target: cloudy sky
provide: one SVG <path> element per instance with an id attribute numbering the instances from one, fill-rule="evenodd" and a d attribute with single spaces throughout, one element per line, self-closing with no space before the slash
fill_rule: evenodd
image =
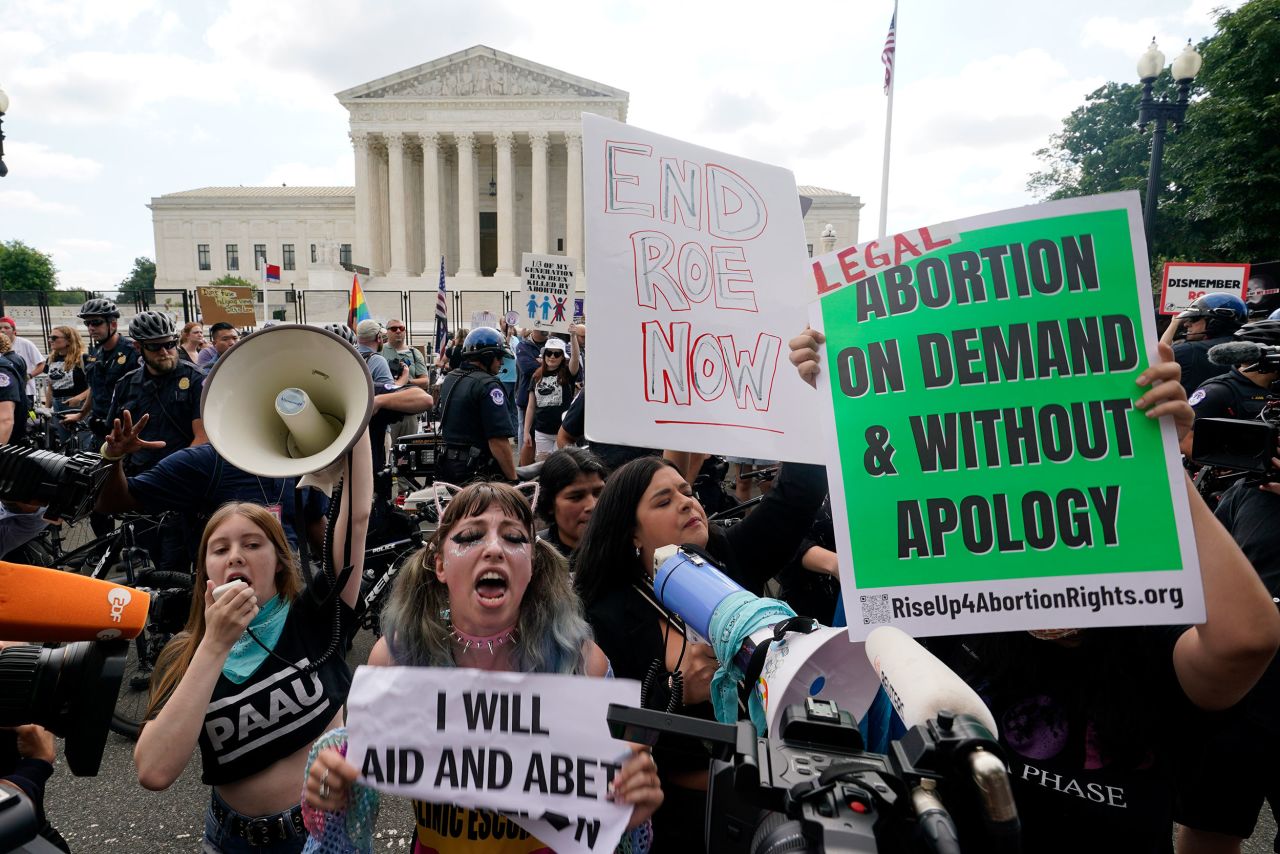
<path id="1" fill-rule="evenodd" d="M 148 202 L 152 196 L 208 185 L 352 184 L 353 164 L 345 114 L 332 93 L 480 43 L 629 91 L 631 124 L 793 169 L 799 182 L 851 192 L 864 201 L 862 239 L 872 236 L 878 220 L 885 103 L 881 54 L 893 0 L 812 3 L 608 0 L 591 2 L 499 0 L 4 0 L 4 24 L 0 31 L 0 84 L 12 101 L 4 122 L 7 178 L 0 179 L 0 240 L 20 239 L 53 255 L 63 286 L 110 288 L 126 276 L 135 255 L 155 255 Z M 1225 0 L 1021 0 L 904 0 L 900 11 L 889 217 L 891 231 L 1028 203 L 1025 181 L 1038 164 L 1033 154 L 1086 94 L 1107 80 L 1133 81 L 1135 60 L 1155 34 L 1170 60 L 1187 40 L 1212 33 L 1212 9 Z"/>

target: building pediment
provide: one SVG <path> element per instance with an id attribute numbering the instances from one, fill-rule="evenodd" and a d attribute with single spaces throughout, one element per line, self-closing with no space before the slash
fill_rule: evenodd
<path id="1" fill-rule="evenodd" d="M 338 93 L 337 97 L 343 103 L 385 100 L 444 100 L 467 99 L 517 100 L 543 99 L 570 100 L 628 100 L 627 92 L 483 46 L 475 47 Z"/>

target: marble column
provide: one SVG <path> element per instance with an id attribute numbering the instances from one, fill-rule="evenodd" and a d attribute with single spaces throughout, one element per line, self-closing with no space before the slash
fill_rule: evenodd
<path id="1" fill-rule="evenodd" d="M 513 134 L 509 131 L 498 131 L 494 133 L 497 164 L 497 254 L 496 276 L 510 276 L 514 274 L 513 264 L 514 210 L 514 173 L 512 157 Z"/>
<path id="2" fill-rule="evenodd" d="M 388 164 L 386 159 L 387 153 L 385 137 L 379 135 L 370 146 L 372 231 L 373 249 L 368 266 L 372 275 L 379 276 L 384 275 L 389 266 L 388 191 Z"/>
<path id="3" fill-rule="evenodd" d="M 405 170 L 404 165 L 404 135 L 398 131 L 387 134 L 390 253 L 390 268 L 387 275 L 395 277 L 406 277 L 408 274 Z"/>
<path id="4" fill-rule="evenodd" d="M 459 250 L 458 277 L 478 277 L 478 221 L 476 205 L 475 135 L 470 132 L 455 133 L 458 162 L 458 206 Z"/>
<path id="5" fill-rule="evenodd" d="M 575 259 L 575 268 L 578 275 L 582 273 L 583 234 L 582 145 L 581 133 L 566 132 L 567 165 L 566 200 L 566 255 Z"/>
<path id="6" fill-rule="evenodd" d="M 548 181 L 547 172 L 548 134 L 544 131 L 531 131 L 529 135 L 532 155 L 531 229 L 531 242 L 532 252 L 538 254 L 546 254 L 549 248 L 548 229 Z"/>
<path id="7" fill-rule="evenodd" d="M 369 265 L 373 254 L 372 220 L 370 175 L 369 136 L 365 131 L 352 131 L 350 135 L 355 153 L 356 199 L 356 226 L 355 243 L 352 254 L 352 262 L 362 265 Z"/>
<path id="8" fill-rule="evenodd" d="M 443 243 L 440 219 L 441 213 L 439 134 L 424 131 L 421 136 L 423 150 L 424 246 L 425 262 L 423 275 L 435 279 L 438 274 Z"/>
<path id="9" fill-rule="evenodd" d="M 407 200 L 406 227 L 408 248 L 407 261 L 410 276 L 421 276 L 424 272 L 424 255 L 423 238 L 424 234 L 423 215 L 424 206 L 422 197 L 423 183 L 422 174 L 423 160 L 421 151 L 415 139 L 410 139 L 406 148 L 406 172 L 405 177 Z"/>

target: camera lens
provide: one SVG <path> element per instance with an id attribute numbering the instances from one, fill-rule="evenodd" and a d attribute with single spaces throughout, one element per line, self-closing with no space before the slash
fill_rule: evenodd
<path id="1" fill-rule="evenodd" d="M 0 445 L 0 499 L 33 503 L 48 507 L 46 517 L 74 522 L 90 512 L 109 468 L 98 455 L 81 453 L 68 457 L 53 452 L 12 445 Z"/>
<path id="2" fill-rule="evenodd" d="M 35 723 L 64 738 L 67 764 L 76 776 L 95 776 L 98 771 L 122 677 L 127 651 L 127 640 L 102 642 L 80 642 L 53 649 L 33 645 L 15 646 L 0 650 L 0 726 L 9 727 Z"/>

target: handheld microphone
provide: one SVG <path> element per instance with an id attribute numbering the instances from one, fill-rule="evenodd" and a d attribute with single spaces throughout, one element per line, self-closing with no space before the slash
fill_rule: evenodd
<path id="1" fill-rule="evenodd" d="M 883 626 L 871 632 L 865 643 L 866 654 L 896 710 L 907 728 L 925 724 L 945 711 L 953 715 L 967 715 L 975 719 L 993 735 L 997 736 L 997 726 L 991 713 L 976 692 L 949 668 L 903 631 L 891 626 Z"/>
<path id="2" fill-rule="evenodd" d="M 871 632 L 865 643 L 866 652 L 896 710 L 908 729 L 937 721 L 939 727 L 949 730 L 956 717 L 962 715 L 972 718 L 995 738 L 997 729 L 993 716 L 978 695 L 949 668 L 903 631 L 892 626 L 883 626 Z M 992 836 L 1016 848 L 1020 825 L 1006 768 L 997 756 L 980 747 L 967 752 L 965 761 L 978 792 L 987 829 Z"/>
<path id="3" fill-rule="evenodd" d="M 0 639 L 19 641 L 62 641 L 134 639 L 146 625 L 151 597 L 147 592 L 102 580 L 80 576 L 67 572 L 0 561 Z"/>
<path id="4" fill-rule="evenodd" d="M 1222 366 L 1232 366 L 1255 362 L 1265 357 L 1278 348 L 1268 347 L 1252 341 L 1232 341 L 1214 346 L 1208 352 L 1208 356 L 1211 363 Z"/>

